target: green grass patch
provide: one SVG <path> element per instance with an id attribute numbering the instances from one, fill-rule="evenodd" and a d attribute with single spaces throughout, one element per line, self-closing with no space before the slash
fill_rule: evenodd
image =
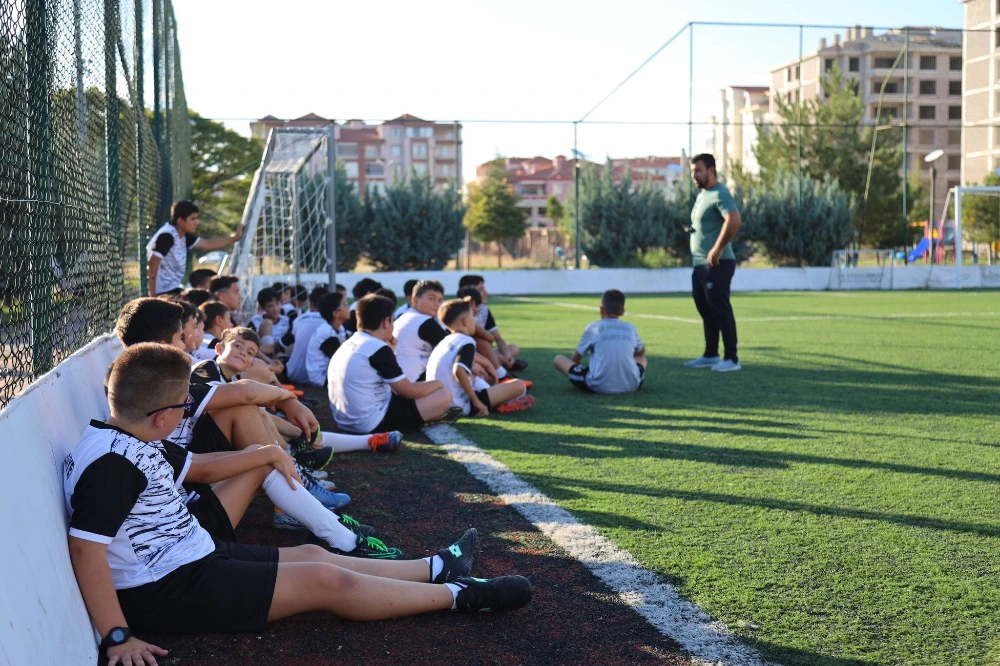
<path id="1" fill-rule="evenodd" d="M 1000 397 L 1000 294 L 993 292 L 735 294 L 733 301 L 739 324 L 741 372 L 726 374 L 684 369 L 681 363 L 702 353 L 701 323 L 666 318 L 698 319 L 688 296 L 632 297 L 626 307 L 649 349 L 650 365 L 643 390 L 623 397 L 579 394 L 550 365 L 555 353 L 571 354 L 586 323 L 598 317 L 596 297 L 559 297 L 525 301 L 494 299 L 490 302 L 506 340 L 521 345 L 538 404 L 528 413 L 459 422 L 459 429 L 519 475 L 677 586 L 681 593 L 775 661 L 786 665 L 913 664 L 997 664 L 1000 657 L 1000 434 L 996 415 Z M 592 312 L 544 303 L 538 300 L 594 307 Z"/>

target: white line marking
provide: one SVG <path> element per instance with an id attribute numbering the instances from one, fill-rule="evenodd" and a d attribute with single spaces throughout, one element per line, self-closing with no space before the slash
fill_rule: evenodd
<path id="1" fill-rule="evenodd" d="M 620 549 L 590 526 L 584 524 L 515 474 L 448 424 L 424 428 L 424 433 L 433 441 L 445 449 L 449 457 L 463 464 L 473 476 L 486 484 L 507 504 L 513 507 L 554 542 L 580 561 L 617 594 L 621 601 L 632 608 L 662 633 L 676 641 L 694 656 L 694 662 L 700 666 L 767 666 L 756 651 L 741 643 L 724 624 L 712 620 L 705 612 L 681 598 L 672 586 L 659 580 L 657 574 L 644 568 L 628 553 Z"/>

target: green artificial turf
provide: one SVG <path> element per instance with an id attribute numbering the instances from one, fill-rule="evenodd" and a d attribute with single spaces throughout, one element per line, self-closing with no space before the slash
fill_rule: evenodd
<path id="1" fill-rule="evenodd" d="M 841 293 L 734 294 L 743 372 L 726 374 L 682 368 L 682 361 L 701 355 L 701 325 L 689 296 L 632 297 L 625 307 L 649 349 L 649 370 L 640 393 L 621 396 L 582 395 L 550 366 L 555 353 L 571 354 L 586 323 L 598 317 L 596 296 L 490 300 L 504 338 L 521 346 L 538 404 L 529 412 L 459 422 L 459 429 L 527 481 L 677 586 L 681 593 L 760 650 L 765 658 L 787 665 L 920 664 L 1000 664 L 1000 427 L 997 420 L 1000 391 L 1000 292 Z M 591 309 L 570 308 L 540 301 L 557 301 Z"/>

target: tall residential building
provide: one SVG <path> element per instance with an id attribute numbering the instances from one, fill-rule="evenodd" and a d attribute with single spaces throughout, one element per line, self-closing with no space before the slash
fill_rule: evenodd
<path id="1" fill-rule="evenodd" d="M 323 127 L 334 123 L 337 160 L 344 163 L 348 178 L 361 192 L 369 187 L 381 191 L 395 179 L 404 179 L 412 173 L 429 174 L 436 188 L 441 189 L 455 184 L 460 177 L 461 161 L 461 124 L 429 121 L 407 114 L 373 126 L 355 118 L 340 123 L 311 114 L 292 120 L 283 120 L 268 116 L 251 124 L 252 135 L 262 141 L 266 140 L 270 130 L 279 127 Z"/>
<path id="2" fill-rule="evenodd" d="M 908 127 L 906 153 L 909 173 L 919 172 L 925 178 L 928 171 L 922 158 L 936 149 L 944 150 L 945 154 L 937 163 L 936 201 L 943 205 L 948 188 L 959 183 L 962 165 L 963 61 L 961 31 L 932 27 L 910 27 L 874 34 L 872 28 L 858 27 L 848 28 L 845 40 L 835 34 L 832 43 L 820 39 L 818 50 L 772 70 L 771 97 L 771 114 L 776 115 L 778 98 L 786 102 L 814 99 L 822 94 L 820 78 L 836 66 L 847 76 L 857 81 L 865 109 L 864 123 L 874 124 L 880 93 L 885 82 L 882 107 L 883 117 L 894 118 L 894 123 Z M 890 78 L 890 70 L 908 44 L 908 61 L 900 59 Z"/>
<path id="3" fill-rule="evenodd" d="M 996 62 L 1000 54 L 1000 9 L 995 0 L 963 0 L 965 16 L 964 64 L 962 164 L 961 179 L 963 184 L 969 185 L 983 182 L 985 176 L 1000 167 L 1000 107 L 1000 63 Z"/>
<path id="4" fill-rule="evenodd" d="M 710 117 L 710 133 L 708 149 L 716 158 L 718 173 L 729 177 L 733 164 L 738 163 L 749 173 L 756 173 L 760 170 L 753 151 L 757 140 L 757 124 L 764 122 L 769 112 L 769 88 L 765 86 L 730 86 L 720 90 L 720 102 L 719 113 Z"/>

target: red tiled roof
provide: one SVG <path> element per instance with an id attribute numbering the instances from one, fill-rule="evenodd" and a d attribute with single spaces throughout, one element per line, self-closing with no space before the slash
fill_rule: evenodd
<path id="1" fill-rule="evenodd" d="M 383 140 L 379 135 L 377 129 L 373 128 L 358 129 L 342 128 L 340 131 L 340 137 L 339 141 L 344 142 L 382 142 Z"/>
<path id="2" fill-rule="evenodd" d="M 314 121 L 329 122 L 329 120 L 318 115 L 314 113 L 309 113 L 299 118 L 295 119 L 297 121 Z"/>
<path id="3" fill-rule="evenodd" d="M 433 124 L 428 121 L 419 118 L 410 114 L 402 114 L 402 115 L 392 120 L 386 121 L 386 124 L 403 123 L 424 123 Z"/>

